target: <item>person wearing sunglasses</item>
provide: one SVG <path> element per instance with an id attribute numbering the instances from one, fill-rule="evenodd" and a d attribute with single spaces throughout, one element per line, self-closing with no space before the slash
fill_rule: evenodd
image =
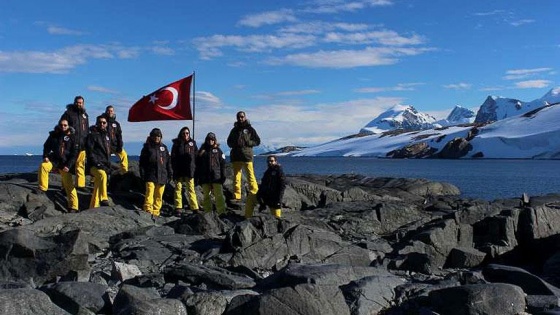
<path id="1" fill-rule="evenodd" d="M 198 149 L 196 141 L 190 136 L 190 129 L 186 126 L 181 128 L 177 137 L 171 141 L 173 142 L 171 153 L 171 160 L 173 171 L 173 178 L 176 184 L 175 188 L 174 201 L 176 216 L 180 216 L 183 211 L 182 188 L 185 186 L 189 205 L 191 210 L 198 211 L 199 207 L 195 189 L 195 174 L 196 164 L 195 162 Z"/>
<path id="2" fill-rule="evenodd" d="M 89 133 L 89 117 L 85 107 L 85 100 L 83 96 L 76 96 L 74 99 L 74 103 L 67 105 L 66 110 L 59 119 L 68 121 L 69 126 L 75 130 L 75 145 L 77 148 L 78 153 L 75 164 L 76 186 L 79 188 L 84 188 L 86 184 L 86 139 Z"/>
<path id="3" fill-rule="evenodd" d="M 281 211 L 282 201 L 286 185 L 286 178 L 282 167 L 278 162 L 276 155 L 269 155 L 267 158 L 267 163 L 268 167 L 263 176 L 258 190 L 257 197 L 260 205 L 259 210 L 263 211 L 267 205 L 270 209 L 272 214 L 277 218 L 281 218 Z"/>
<path id="4" fill-rule="evenodd" d="M 107 119 L 102 114 L 96 118 L 96 124 L 90 128 L 90 133 L 87 138 L 86 145 L 86 149 L 87 163 L 91 176 L 93 176 L 94 186 L 89 207 L 94 208 L 101 206 L 109 206 L 107 189 L 108 177 L 111 171 L 111 164 L 110 160 L 111 150 L 111 142 L 107 132 Z"/>
<path id="5" fill-rule="evenodd" d="M 245 209 L 245 217 L 251 217 L 255 206 L 257 202 L 256 197 L 258 190 L 258 184 L 254 173 L 253 162 L 253 155 L 254 157 L 253 147 L 260 145 L 260 139 L 256 131 L 248 120 L 245 112 L 240 111 L 236 115 L 237 119 L 227 139 L 227 143 L 230 148 L 230 158 L 233 170 L 234 201 L 238 203 L 241 199 L 242 189 L 242 172 L 244 169 L 248 184 L 248 191 Z"/>
<path id="6" fill-rule="evenodd" d="M 77 212 L 79 208 L 77 194 L 71 172 L 75 163 L 77 155 L 77 148 L 75 144 L 74 129 L 70 127 L 67 120 L 61 119 L 58 124 L 50 133 L 43 147 L 43 160 L 39 168 L 38 179 L 39 192 L 47 192 L 49 184 L 49 173 L 54 169 L 61 175 L 62 181 L 62 186 L 66 192 L 67 200 L 67 207 L 70 212 Z"/>

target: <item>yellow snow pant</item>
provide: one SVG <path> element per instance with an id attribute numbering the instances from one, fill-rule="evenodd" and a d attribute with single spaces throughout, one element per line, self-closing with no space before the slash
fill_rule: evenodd
<path id="1" fill-rule="evenodd" d="M 186 177 L 180 177 L 176 182 L 174 197 L 174 203 L 175 209 L 183 209 L 182 194 L 182 189 L 184 183 L 185 185 L 190 209 L 195 211 L 199 209 L 197 198 L 195 190 L 195 186 L 194 179 Z"/>
<path id="2" fill-rule="evenodd" d="M 145 185 L 146 192 L 145 193 L 145 198 L 143 208 L 144 211 L 146 211 L 155 216 L 159 216 L 160 212 L 163 202 L 163 196 L 165 185 L 157 184 L 153 182 L 146 182 Z"/>
<path id="3" fill-rule="evenodd" d="M 202 187 L 204 196 L 203 203 L 203 208 L 205 212 L 212 212 L 212 200 L 210 194 L 212 193 L 214 196 L 216 204 L 216 209 L 218 214 L 225 213 L 226 204 L 225 203 L 225 199 L 223 193 L 223 188 L 222 184 L 216 183 L 211 184 L 203 184 Z"/>

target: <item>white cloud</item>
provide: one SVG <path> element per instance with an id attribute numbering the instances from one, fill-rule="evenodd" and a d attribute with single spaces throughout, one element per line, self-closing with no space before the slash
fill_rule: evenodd
<path id="1" fill-rule="evenodd" d="M 509 23 L 514 26 L 519 26 L 527 24 L 530 24 L 535 22 L 535 20 L 529 19 L 522 19 L 518 20 L 512 21 Z"/>
<path id="2" fill-rule="evenodd" d="M 66 47 L 58 50 L 49 52 L 37 51 L 14 51 L 10 52 L 0 51 L 0 72 L 11 73 L 65 73 L 79 65 L 85 64 L 90 59 L 109 59 L 117 57 L 124 58 L 134 55 L 133 50 L 117 45 L 76 45 Z"/>
<path id="3" fill-rule="evenodd" d="M 80 31 L 75 30 L 51 25 L 47 27 L 47 31 L 49 34 L 56 35 L 82 35 L 85 33 Z"/>
<path id="4" fill-rule="evenodd" d="M 309 35 L 285 34 L 283 35 L 252 35 L 248 36 L 226 35 L 215 35 L 208 37 L 201 37 L 193 39 L 193 44 L 199 52 L 202 59 L 209 59 L 222 55 L 221 47 L 235 47 L 238 51 L 253 52 L 261 52 L 274 49 L 289 48 L 302 48 L 314 45 L 316 37 Z"/>
<path id="5" fill-rule="evenodd" d="M 549 72 L 553 70 L 552 68 L 544 67 L 543 68 L 525 69 L 520 69 L 510 70 L 506 71 L 506 75 L 502 79 L 509 80 L 516 80 L 525 78 L 533 76 L 538 74 L 542 74 L 544 72 Z"/>
<path id="6" fill-rule="evenodd" d="M 422 36 L 414 35 L 408 37 L 400 36 L 397 32 L 389 30 L 385 30 L 381 31 L 362 32 L 350 33 L 328 32 L 325 36 L 324 41 L 327 42 L 354 44 L 366 44 L 377 43 L 388 46 L 401 46 L 422 44 L 426 41 Z"/>
<path id="7" fill-rule="evenodd" d="M 87 87 L 87 90 L 95 92 L 105 93 L 110 94 L 118 94 L 118 92 L 114 90 L 100 86 L 91 85 Z"/>
<path id="8" fill-rule="evenodd" d="M 348 50 L 322 51 L 311 53 L 305 53 L 293 54 L 278 58 L 270 58 L 267 62 L 273 65 L 286 65 L 284 64 L 314 68 L 348 68 L 368 66 L 390 65 L 399 62 L 398 56 L 411 56 L 420 54 L 432 50 L 429 48 L 408 48 L 386 47 L 368 47 L 362 50 Z"/>
<path id="9" fill-rule="evenodd" d="M 304 12 L 320 14 L 332 14 L 342 12 L 349 12 L 361 10 L 370 7 L 384 6 L 388 6 L 393 4 L 393 0 L 357 0 L 353 1 L 335 0 L 328 0 L 326 1 L 315 1 L 312 6 L 310 6 L 303 10 Z"/>
<path id="10" fill-rule="evenodd" d="M 515 85 L 518 88 L 524 89 L 535 88 L 543 88 L 548 87 L 551 83 L 551 81 L 547 80 L 530 80 L 526 81 L 516 82 Z"/>
<path id="11" fill-rule="evenodd" d="M 370 87 L 358 88 L 354 90 L 355 92 L 362 93 L 374 93 L 390 91 L 414 91 L 416 86 L 423 85 L 423 83 L 400 83 L 395 86 L 389 87 Z"/>
<path id="12" fill-rule="evenodd" d="M 460 82 L 462 83 L 444 85 L 443 87 L 447 89 L 458 90 L 466 90 L 470 89 L 472 85 L 468 83 Z"/>
<path id="13" fill-rule="evenodd" d="M 252 27 L 256 28 L 265 25 L 269 25 L 281 23 L 286 22 L 294 22 L 297 20 L 292 10 L 286 9 L 281 10 L 264 12 L 258 14 L 248 15 L 242 18 L 238 23 L 238 25 Z"/>

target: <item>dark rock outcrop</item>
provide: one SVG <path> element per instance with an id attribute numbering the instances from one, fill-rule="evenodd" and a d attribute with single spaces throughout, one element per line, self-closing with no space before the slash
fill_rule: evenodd
<path id="1" fill-rule="evenodd" d="M 558 243 L 560 236 L 560 195 L 533 197 L 523 203 L 515 199 L 488 201 L 460 198 L 458 189 L 452 185 L 419 179 L 377 178 L 355 175 L 322 176 L 318 175 L 289 176 L 282 220 L 266 212 L 259 213 L 245 220 L 241 210 L 230 207 L 227 214 L 189 212 L 181 217 L 171 216 L 172 196 L 166 194 L 163 216 L 156 218 L 139 209 L 138 199 L 142 194 L 135 185 L 138 179 L 134 173 L 112 178 L 112 206 L 84 210 L 78 213 L 64 213 L 59 203 L 57 181 L 52 182 L 52 190 L 43 195 L 32 192 L 35 178 L 24 174 L 0 181 L 0 256 L 0 310 L 15 314 L 379 314 L 511 314 L 549 312 L 559 306 Z M 231 197 L 231 183 L 228 179 L 224 194 Z"/>

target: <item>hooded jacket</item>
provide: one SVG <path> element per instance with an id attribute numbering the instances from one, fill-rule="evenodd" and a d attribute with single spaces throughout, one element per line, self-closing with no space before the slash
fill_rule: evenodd
<path id="1" fill-rule="evenodd" d="M 223 184 L 226 178 L 225 171 L 225 158 L 223 153 L 219 146 L 220 145 L 211 146 L 205 142 L 201 147 L 198 154 L 196 164 L 196 176 L 198 184 L 211 184 L 216 183 Z"/>
<path id="2" fill-rule="evenodd" d="M 70 126 L 67 132 L 65 132 L 57 125 L 50 133 L 43 146 L 43 158 L 48 158 L 55 168 L 60 169 L 67 167 L 71 170 L 74 170 L 74 166 L 78 153 L 75 141 L 74 129 Z"/>
<path id="3" fill-rule="evenodd" d="M 148 137 L 147 141 L 145 142 L 140 154 L 139 165 L 141 178 L 146 182 L 153 182 L 162 185 L 164 185 L 173 178 L 173 171 L 171 165 L 171 160 L 169 152 L 165 144 L 161 143 L 155 143 Z"/>
<path id="4" fill-rule="evenodd" d="M 280 164 L 276 164 L 269 167 L 265 172 L 262 178 L 257 195 L 257 196 L 262 202 L 268 206 L 273 207 L 279 207 L 281 204 L 286 186 L 286 182 L 285 175 L 282 168 Z"/>
<path id="5" fill-rule="evenodd" d="M 111 155 L 110 146 L 110 140 L 107 131 L 101 129 L 96 126 L 91 126 L 90 133 L 87 137 L 86 142 L 86 146 L 87 166 L 88 170 L 93 167 L 109 172 L 111 170 L 110 153 Z"/>
<path id="6" fill-rule="evenodd" d="M 74 104 L 68 104 L 66 110 L 61 117 L 61 121 L 63 119 L 68 121 L 69 126 L 73 127 L 75 131 L 75 135 L 77 150 L 81 151 L 85 150 L 86 140 L 87 136 L 89 132 L 89 120 L 88 115 L 85 109 L 81 109 Z"/>
<path id="7" fill-rule="evenodd" d="M 109 136 L 111 145 L 111 149 L 113 153 L 121 153 L 123 148 L 122 131 L 120 123 L 116 120 L 116 116 L 111 117 L 105 113 L 101 116 L 105 117 L 108 123 L 107 126 L 107 132 Z"/>
<path id="8" fill-rule="evenodd" d="M 178 179 L 182 177 L 195 178 L 196 160 L 196 156 L 198 152 L 198 148 L 195 140 L 191 138 L 186 141 L 184 139 L 176 138 L 172 140 L 173 142 L 171 154 L 171 159 L 174 179 Z"/>
<path id="9" fill-rule="evenodd" d="M 253 161 L 253 147 L 260 145 L 260 139 L 255 129 L 251 125 L 248 120 L 242 123 L 238 122 L 234 122 L 234 126 L 229 135 L 227 139 L 227 145 L 231 148 L 230 155 L 231 162 L 249 162 Z"/>

